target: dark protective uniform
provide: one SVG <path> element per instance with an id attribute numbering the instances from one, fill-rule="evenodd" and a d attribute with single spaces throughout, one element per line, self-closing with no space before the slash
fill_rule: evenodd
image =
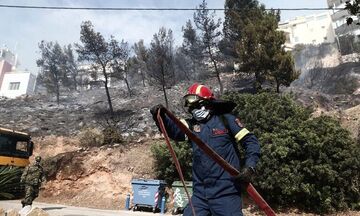
<path id="1" fill-rule="evenodd" d="M 195 143 L 191 142 L 193 153 L 193 165 L 192 169 L 193 183 L 193 193 L 192 202 L 195 208 L 197 216 L 242 216 L 241 195 L 239 185 L 234 184 L 234 178 L 204 153 Z M 235 142 L 240 142 L 245 151 L 245 166 L 254 168 L 260 157 L 260 146 L 256 137 L 248 131 L 234 115 L 230 114 L 214 115 L 207 121 L 203 123 L 195 122 L 193 119 L 189 120 L 180 120 L 186 125 L 204 142 L 207 144 L 229 163 L 238 170 L 240 170 L 240 160 L 237 147 Z M 170 138 L 179 141 L 184 141 L 186 136 L 168 117 L 164 116 L 164 123 Z M 189 205 L 184 211 L 184 216 L 189 216 L 193 214 Z"/>
<path id="2" fill-rule="evenodd" d="M 24 206 L 28 205 L 32 205 L 33 200 L 37 197 L 38 197 L 39 191 L 41 184 L 45 179 L 43 168 L 38 164 L 34 164 L 27 167 L 25 169 L 21 177 L 21 183 L 25 184 L 25 197 L 21 202 Z"/>

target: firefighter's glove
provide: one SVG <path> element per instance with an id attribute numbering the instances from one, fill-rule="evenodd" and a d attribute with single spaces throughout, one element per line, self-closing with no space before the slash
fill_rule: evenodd
<path id="1" fill-rule="evenodd" d="M 161 113 L 160 114 L 163 118 L 164 113 L 162 112 L 161 111 L 164 107 L 162 104 L 158 104 L 154 106 L 150 109 L 150 113 L 152 114 L 153 119 L 155 122 L 160 132 L 161 132 L 159 123 L 157 119 L 157 115 L 159 110 L 160 110 Z"/>
<path id="2" fill-rule="evenodd" d="M 244 184 L 251 183 L 253 180 L 256 174 L 256 172 L 255 168 L 251 167 L 246 167 L 242 169 L 238 175 L 234 178 L 234 182 L 239 185 Z"/>

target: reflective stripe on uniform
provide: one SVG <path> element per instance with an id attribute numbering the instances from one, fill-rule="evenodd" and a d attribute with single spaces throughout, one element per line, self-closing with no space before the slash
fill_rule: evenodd
<path id="1" fill-rule="evenodd" d="M 203 85 L 199 85 L 196 89 L 196 95 L 199 95 L 202 87 L 203 87 Z"/>
<path id="2" fill-rule="evenodd" d="M 245 128 L 244 128 L 240 130 L 235 136 L 236 141 L 239 141 L 248 134 L 251 133 Z"/>
<path id="3" fill-rule="evenodd" d="M 24 167 L 28 165 L 29 163 L 29 159 L 19 158 L 15 157 L 1 156 L 0 157 L 0 165 L 10 165 L 20 167 Z"/>

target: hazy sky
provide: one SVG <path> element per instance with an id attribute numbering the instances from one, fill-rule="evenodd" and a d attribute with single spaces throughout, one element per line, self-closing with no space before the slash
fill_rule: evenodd
<path id="1" fill-rule="evenodd" d="M 73 10 L 50 10 L 28 9 L 0 8 L 0 47 L 6 45 L 9 49 L 17 53 L 21 65 L 18 69 L 24 69 L 26 68 L 35 73 L 38 71 L 35 61 L 39 57 L 38 48 L 38 44 L 41 40 L 50 41 L 57 41 L 62 45 L 79 42 L 80 33 L 80 25 L 82 21 L 89 20 L 94 24 L 95 30 L 100 32 L 107 38 L 112 34 L 119 40 L 124 39 L 132 44 L 140 39 L 144 39 L 146 44 L 150 42 L 154 33 L 158 32 L 158 29 L 163 26 L 172 29 L 174 33 L 176 44 L 181 44 L 182 27 L 188 19 L 192 19 L 194 11 L 95 11 Z M 44 6 L 90 7 L 153 7 L 194 8 L 200 4 L 203 0 L 105 0 L 39 0 L 35 1 L 23 0 L 0 0 L 0 5 L 21 5 Z M 327 7 L 326 0 L 259 0 L 269 8 L 290 8 L 319 7 L 323 8 Z M 322 13 L 318 11 L 282 11 L 282 21 L 306 14 Z M 224 0 L 208 0 L 208 8 L 224 8 Z M 223 11 L 216 12 L 219 17 L 223 18 Z"/>

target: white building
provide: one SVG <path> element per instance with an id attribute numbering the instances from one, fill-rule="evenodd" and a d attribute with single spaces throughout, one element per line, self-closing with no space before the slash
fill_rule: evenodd
<path id="1" fill-rule="evenodd" d="M 335 33 L 332 27 L 332 21 L 331 16 L 329 12 L 319 14 L 315 14 L 302 17 L 297 17 L 293 19 L 279 24 L 279 30 L 285 32 L 286 36 L 286 42 L 285 44 L 286 48 L 290 49 L 294 48 L 298 44 L 309 44 L 318 45 L 322 43 L 335 43 Z"/>
<path id="2" fill-rule="evenodd" d="M 0 51 L 0 95 L 5 97 L 14 98 L 23 95 L 28 95 L 34 92 L 36 80 L 36 76 L 32 74 L 28 71 L 16 71 L 17 60 L 16 56 L 6 48 L 2 48 Z"/>
<path id="3" fill-rule="evenodd" d="M 0 92 L 0 95 L 3 96 L 10 98 L 15 98 L 22 95 L 32 95 L 35 89 L 36 80 L 36 76 L 31 73 L 27 71 L 16 71 L 14 72 L 9 72 L 5 73 L 3 80 L 2 85 Z"/>

